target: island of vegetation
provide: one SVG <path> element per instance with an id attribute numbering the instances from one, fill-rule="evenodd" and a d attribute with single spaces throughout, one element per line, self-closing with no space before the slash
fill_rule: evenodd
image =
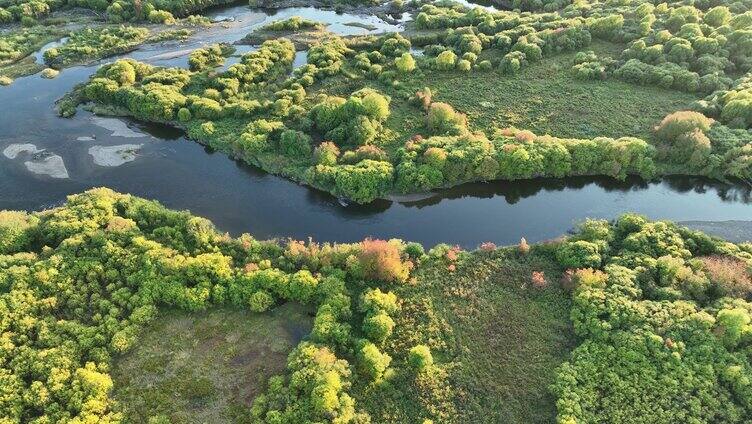
<path id="1" fill-rule="evenodd" d="M 193 35 L 196 30 L 213 26 L 211 19 L 194 14 L 212 7 L 236 2 L 225 0 L 186 1 L 182 0 L 72 0 L 68 1 L 48 0 L 1 0 L 0 5 L 0 86 L 10 85 L 15 78 L 36 74 L 45 69 L 44 64 L 56 70 L 75 65 L 87 64 L 113 56 L 122 55 L 136 49 L 145 44 L 162 42 L 170 40 L 183 40 Z M 314 6 L 323 10 L 349 11 L 380 16 L 384 21 L 397 22 L 393 15 L 412 9 L 400 2 L 384 4 L 367 0 L 339 0 L 335 1 L 287 0 L 283 2 L 251 2 L 253 7 L 271 9 Z M 322 29 L 319 24 L 311 28 L 312 21 L 295 17 L 289 21 L 300 26 L 283 30 L 270 25 L 266 29 L 280 35 L 292 29 Z M 40 51 L 46 44 L 59 41 L 59 45 Z M 31 55 L 38 51 L 43 61 Z"/>
<path id="2" fill-rule="evenodd" d="M 421 5 L 403 32 L 372 36 L 339 37 L 321 24 L 296 17 L 270 23 L 247 37 L 245 42 L 261 42 L 258 49 L 243 55 L 239 63 L 220 69 L 227 57 L 214 45 L 194 51 L 189 68 L 159 68 L 126 58 L 104 67 L 60 109 L 69 116 L 78 102 L 92 101 L 97 113 L 126 115 L 185 128 L 189 137 L 263 169 L 361 204 L 396 194 L 416 193 L 473 181 L 603 175 L 618 178 L 635 175 L 648 179 L 672 173 L 749 180 L 752 175 L 752 109 L 747 90 L 752 53 L 746 40 L 752 24 L 752 14 L 743 3 L 725 6 L 635 2 L 616 6 L 606 2 L 577 2 L 552 12 L 491 11 L 448 3 Z M 296 49 L 306 49 L 307 64 L 293 69 Z"/>
<path id="3" fill-rule="evenodd" d="M 591 422 L 746 422 L 752 412 L 752 302 L 752 244 L 733 244 L 666 222 L 651 222 L 637 215 L 625 215 L 612 222 L 588 220 L 572 236 L 541 244 L 500 247 L 486 242 L 473 252 L 442 244 L 427 251 L 420 244 L 370 239 L 354 244 L 321 244 L 291 240 L 258 240 L 247 234 L 234 238 L 217 231 L 208 220 L 164 208 L 160 204 L 100 188 L 72 196 L 60 207 L 36 213 L 0 211 L 0 418 L 3 423 L 156 423 L 189 422 L 344 423 Z"/>
<path id="4" fill-rule="evenodd" d="M 90 18 L 81 17 L 71 22 L 63 22 L 53 21 L 28 28 L 16 28 L 0 34 L 0 82 L 4 85 L 9 85 L 16 78 L 39 72 L 47 67 L 58 71 L 66 67 L 94 62 L 105 58 L 122 54 L 135 50 L 144 43 L 155 43 L 170 40 L 181 40 L 193 34 L 193 27 L 211 25 L 206 18 L 192 16 L 183 20 L 170 22 L 170 27 L 164 25 L 138 26 L 92 22 Z M 39 50 L 50 42 L 59 42 L 57 46 L 49 47 L 43 51 Z M 40 51 L 41 60 L 36 60 L 32 53 Z"/>

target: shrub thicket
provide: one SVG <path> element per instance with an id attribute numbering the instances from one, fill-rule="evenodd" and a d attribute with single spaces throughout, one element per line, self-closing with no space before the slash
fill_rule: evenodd
<path id="1" fill-rule="evenodd" d="M 316 307 L 312 333 L 288 355 L 286 374 L 273 377 L 248 412 L 258 422 L 333 421 L 345 423 L 368 422 L 369 418 L 358 406 L 366 387 L 378 387 L 386 378 L 434 393 L 421 401 L 423 406 L 438 406 L 444 402 L 428 384 L 446 372 L 431 352 L 436 341 L 418 332 L 393 345 L 389 341 L 405 322 L 426 325 L 403 316 L 404 305 L 393 289 L 409 279 L 411 259 L 427 258 L 421 247 L 396 241 L 366 240 L 360 244 L 336 245 L 255 240 L 247 234 L 235 239 L 218 233 L 207 220 L 166 209 L 159 204 L 101 188 L 70 197 L 65 205 L 42 213 L 0 212 L 0 326 L 4 349 L 0 350 L 0 381 L 4 382 L 0 410 L 7 422 L 121 422 L 124 418 L 115 408 L 110 395 L 113 385 L 109 372 L 112 359 L 135 346 L 145 325 L 156 319 L 162 306 L 194 311 L 225 305 L 262 312 L 288 300 Z M 567 273 L 573 285 L 572 323 L 581 342 L 557 372 L 554 388 L 560 422 L 633 420 L 649 422 L 673 422 L 678 415 L 689 421 L 742 422 L 750 414 L 749 389 L 751 328 L 750 275 L 752 244 L 735 245 L 665 222 L 650 222 L 637 215 L 625 215 L 613 222 L 585 221 L 574 235 L 562 242 L 532 247 L 528 255 L 551 255 L 564 268 L 578 268 Z M 458 262 L 464 254 L 443 245 L 428 253 L 437 260 Z M 542 272 L 535 272 L 533 281 L 547 281 Z M 425 413 L 432 417 L 447 417 L 440 411 Z"/>
<path id="2" fill-rule="evenodd" d="M 49 65 L 56 68 L 89 61 L 122 53 L 132 50 L 147 39 L 149 33 L 148 29 L 129 26 L 120 26 L 118 27 L 87 28 L 71 33 L 67 40 L 63 45 L 46 50 L 44 54 L 44 61 Z"/>
<path id="3" fill-rule="evenodd" d="M 390 291 L 357 288 L 380 283 L 371 277 L 396 282 L 405 280 L 409 271 L 403 243 L 369 240 L 360 245 L 320 245 L 291 242 L 286 248 L 275 241 L 258 241 L 246 234 L 235 240 L 216 232 L 209 221 L 166 209 L 159 204 L 103 189 L 97 189 L 70 197 L 65 205 L 43 213 L 0 212 L 0 330 L 3 347 L 0 351 L 0 414 L 5 422 L 85 422 L 116 423 L 124 420 L 110 396 L 113 385 L 109 372 L 113 358 L 137 344 L 143 327 L 157 318 L 159 308 L 167 306 L 194 312 L 223 304 L 262 312 L 282 302 L 294 301 L 313 305 L 318 309 L 310 339 L 302 342 L 289 354 L 286 375 L 271 378 L 266 392 L 257 397 L 249 413 L 258 422 L 330 421 L 335 416 L 340 423 L 367 422 L 368 415 L 359 410 L 349 391 L 354 379 L 380 380 L 390 365 L 391 357 L 378 346 L 391 336 L 399 310 L 398 298 Z M 355 338 L 349 331 L 356 324 L 370 340 Z"/>
<path id="4" fill-rule="evenodd" d="M 639 216 L 625 215 L 613 223 L 589 220 L 577 234 L 557 249 L 557 257 L 563 266 L 581 268 L 573 273 L 574 290 L 572 316 L 575 331 L 583 341 L 573 352 L 570 360 L 561 366 L 553 389 L 558 398 L 558 422 L 673 422 L 678 419 L 687 422 L 743 422 L 750 413 L 750 387 L 746 381 L 751 372 L 749 352 L 752 330 L 749 324 L 752 305 L 741 298 L 725 297 L 749 294 L 749 268 L 752 252 L 749 245 L 737 246 L 664 222 L 650 222 Z"/>
<path id="5" fill-rule="evenodd" d="M 323 28 L 324 24 L 298 16 L 292 16 L 292 17 L 272 22 L 262 27 L 261 29 L 267 31 L 297 31 L 303 29 L 318 29 Z"/>

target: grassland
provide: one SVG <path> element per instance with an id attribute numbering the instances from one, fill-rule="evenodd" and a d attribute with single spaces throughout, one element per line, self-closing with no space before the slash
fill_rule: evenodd
<path id="1" fill-rule="evenodd" d="M 549 134 L 557 137 L 570 138 L 617 137 L 630 136 L 651 139 L 653 127 L 665 116 L 673 111 L 685 109 L 696 99 L 695 95 L 678 91 L 633 85 L 613 79 L 602 81 L 586 81 L 575 79 L 569 71 L 574 57 L 573 53 L 563 53 L 533 64 L 516 75 L 500 75 L 496 73 L 473 72 L 466 74 L 435 73 L 430 75 L 431 86 L 435 88 L 437 100 L 447 102 L 468 115 L 471 126 L 479 131 L 494 127 L 502 128 L 512 126 L 528 129 L 537 134 Z M 595 52 L 613 52 L 615 45 L 603 42 L 589 46 Z M 424 81 L 417 79 L 406 79 L 405 84 L 409 89 L 419 90 Z"/>
<path id="2" fill-rule="evenodd" d="M 503 128 L 512 126 L 562 138 L 580 138 L 633 136 L 649 140 L 653 138 L 653 129 L 668 113 L 689 108 L 692 102 L 698 100 L 696 95 L 674 90 L 634 85 L 617 80 L 589 81 L 574 78 L 570 71 L 575 53 L 560 53 L 530 65 L 514 75 L 503 75 L 496 71 L 467 73 L 459 71 L 439 72 L 427 69 L 400 77 L 400 83 L 397 87 L 366 79 L 355 79 L 343 76 L 326 79 L 311 88 L 316 92 L 345 96 L 358 89 L 368 86 L 376 88 L 392 97 L 392 113 L 385 126 L 396 134 L 401 134 L 401 142 L 418 132 L 424 131 L 425 115 L 408 104 L 407 98 L 428 85 L 434 94 L 434 100 L 448 103 L 467 115 L 470 129 L 490 132 L 494 127 Z M 608 42 L 596 41 L 589 48 L 598 54 L 617 57 L 624 46 Z M 479 59 L 491 58 L 492 53 L 484 53 Z"/>
<path id="3" fill-rule="evenodd" d="M 520 255 L 514 247 L 491 252 L 479 251 L 462 254 L 451 273 L 445 260 L 432 260 L 421 264 L 416 270 L 414 284 L 400 288 L 399 295 L 403 299 L 403 308 L 391 346 L 396 355 L 406 346 L 423 343 L 431 347 L 435 357 L 447 362 L 446 374 L 433 381 L 415 381 L 411 375 L 396 375 L 393 381 L 380 387 L 360 387 L 368 411 L 375 422 L 420 422 L 420 418 L 439 414 L 449 422 L 478 423 L 551 423 L 555 416 L 555 400 L 548 391 L 558 365 L 565 360 L 575 341 L 569 321 L 570 298 L 558 283 L 561 272 L 554 262 L 538 254 Z M 545 288 L 533 287 L 530 277 L 533 271 L 544 271 L 550 283 Z"/>
<path id="4" fill-rule="evenodd" d="M 463 252 L 453 263 L 455 271 L 449 272 L 446 257 L 425 258 L 415 271 L 413 283 L 398 288 L 396 292 L 402 300 L 402 312 L 396 321 L 397 330 L 385 349 L 395 360 L 387 378 L 377 384 L 363 380 L 355 381 L 353 393 L 375 423 L 414 423 L 430 416 L 441 416 L 448 422 L 494 423 L 503 422 L 547 423 L 555 418 L 555 400 L 548 390 L 558 366 L 576 344 L 569 321 L 570 298 L 558 283 L 561 270 L 553 261 L 540 254 L 521 255 L 515 247 L 490 251 Z M 116 361 L 113 370 L 114 394 L 131 422 L 144 422 L 150 417 L 168 418 L 171 423 L 244 422 L 252 399 L 265 389 L 267 377 L 283 372 L 287 352 L 310 331 L 310 321 L 304 309 L 288 303 L 263 315 L 237 310 L 217 309 L 195 315 L 169 309 L 147 329 L 135 349 Z M 404 352 L 416 343 L 430 346 L 437 361 L 445 364 L 443 371 L 423 380 L 417 379 L 407 366 Z M 550 281 L 546 288 L 534 287 L 529 280 L 533 271 L 543 271 Z"/>
<path id="5" fill-rule="evenodd" d="M 253 398 L 265 389 L 269 377 L 284 372 L 288 352 L 310 331 L 311 321 L 306 308 L 289 302 L 265 314 L 257 314 L 246 310 L 228 309 L 213 309 L 207 312 L 190 314 L 180 310 L 167 310 L 145 330 L 137 347 L 115 361 L 112 374 L 115 382 L 114 398 L 119 402 L 128 423 L 142 423 L 153 417 L 172 423 L 224 423 L 241 422 L 246 418 Z"/>

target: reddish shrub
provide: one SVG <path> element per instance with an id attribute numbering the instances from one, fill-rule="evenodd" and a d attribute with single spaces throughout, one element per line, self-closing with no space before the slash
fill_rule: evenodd
<path id="1" fill-rule="evenodd" d="M 538 288 L 542 288 L 548 285 L 543 271 L 533 271 L 532 274 L 531 281 L 534 287 Z"/>
<path id="2" fill-rule="evenodd" d="M 678 111 L 671 114 L 667 115 L 655 129 L 657 137 L 662 140 L 671 141 L 675 140 L 679 136 L 697 129 L 703 132 L 707 132 L 714 121 L 700 113 L 692 111 Z"/>
<path id="3" fill-rule="evenodd" d="M 515 134 L 515 138 L 517 141 L 526 143 L 534 141 L 536 139 L 536 135 L 532 132 L 528 130 L 521 130 Z"/>
<path id="4" fill-rule="evenodd" d="M 480 245 L 480 250 L 486 252 L 490 252 L 494 251 L 498 248 L 497 247 L 494 243 L 490 242 L 485 242 Z"/>
<path id="5" fill-rule="evenodd" d="M 359 265 L 364 278 L 391 282 L 402 282 L 406 281 L 409 275 L 410 267 L 410 263 L 402 261 L 399 248 L 398 247 L 383 240 L 379 240 L 366 239 L 361 244 L 361 250 L 358 256 Z"/>
<path id="6" fill-rule="evenodd" d="M 388 160 L 387 155 L 383 150 L 378 147 L 374 145 L 364 145 L 359 147 L 355 150 L 355 154 L 356 162 L 366 159 L 381 161 Z"/>
<path id="7" fill-rule="evenodd" d="M 458 253 L 460 252 L 460 248 L 456 246 L 447 251 L 446 254 L 446 258 L 450 261 L 455 262 L 458 258 Z"/>
<path id="8" fill-rule="evenodd" d="M 752 294 L 752 279 L 747 264 L 743 261 L 733 257 L 723 256 L 711 256 L 702 258 L 701 259 L 704 265 L 705 272 L 710 280 L 719 290 L 722 296 L 729 296 L 745 298 Z"/>
<path id="9" fill-rule="evenodd" d="M 516 131 L 517 131 L 516 128 L 511 127 L 507 127 L 509 128 L 506 128 L 499 130 L 498 134 L 502 136 L 513 137 Z"/>
<path id="10" fill-rule="evenodd" d="M 420 104 L 423 109 L 427 111 L 432 103 L 432 99 L 433 95 L 430 89 L 426 87 L 423 89 L 416 92 L 415 98 L 418 104 Z"/>

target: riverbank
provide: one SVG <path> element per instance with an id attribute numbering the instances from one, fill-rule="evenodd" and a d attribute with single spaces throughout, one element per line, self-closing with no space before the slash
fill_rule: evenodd
<path id="1" fill-rule="evenodd" d="M 208 137 L 201 137 L 201 131 L 193 131 L 194 137 L 189 136 L 189 126 L 182 122 L 157 119 L 148 119 L 150 123 L 168 126 L 183 133 L 187 138 L 204 146 L 222 151 L 233 159 L 245 162 L 266 172 L 289 179 L 297 184 L 336 195 L 329 187 L 309 181 L 306 177 L 307 168 L 291 166 L 284 156 L 269 153 L 256 157 L 250 157 L 228 147 L 216 143 L 214 138 Z M 449 191 L 456 187 L 476 183 L 480 184 L 499 185 L 509 184 L 519 180 L 527 181 L 549 177 L 543 174 L 512 180 L 499 179 L 487 180 L 466 180 L 432 188 L 430 190 L 410 192 L 390 191 L 370 201 L 394 201 L 404 203 L 413 203 L 429 200 L 435 197 L 442 197 L 439 193 Z M 609 175 L 596 173 L 575 174 L 565 175 L 566 178 L 580 178 L 584 177 L 613 179 L 613 183 L 632 177 L 641 179 L 646 183 L 672 177 L 687 178 L 695 178 L 699 177 L 713 179 L 712 176 L 700 174 L 685 174 L 678 171 L 677 167 L 672 167 L 671 172 L 659 173 L 646 178 L 638 174 L 627 174 L 620 178 Z M 127 108 L 95 103 L 88 103 L 81 106 L 99 116 L 123 117 L 140 120 Z M 66 108 L 73 104 L 78 104 L 83 98 L 78 88 L 67 95 L 59 101 Z M 714 179 L 719 183 L 745 187 L 743 181 L 729 182 L 728 180 Z M 341 203 L 345 204 L 356 204 L 349 199 L 340 197 Z M 60 113 L 64 114 L 64 109 L 60 109 Z"/>

